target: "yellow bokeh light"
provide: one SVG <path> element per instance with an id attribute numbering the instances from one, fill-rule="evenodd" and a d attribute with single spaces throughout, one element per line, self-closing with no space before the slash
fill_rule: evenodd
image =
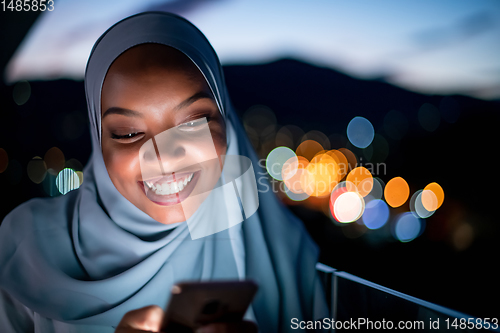
<path id="1" fill-rule="evenodd" d="M 312 196 L 324 196 L 329 195 L 338 182 L 338 166 L 336 161 L 330 156 L 326 154 L 321 154 L 315 156 L 305 169 L 307 172 L 302 173 L 301 178 L 301 184 L 306 193 Z"/>
<path id="2" fill-rule="evenodd" d="M 341 151 L 337 150 L 333 149 L 335 150 L 331 150 L 326 153 L 327 154 L 336 160 L 339 167 L 339 181 L 343 179 L 347 174 L 349 170 L 349 165 L 348 161 L 346 157 Z"/>
<path id="3" fill-rule="evenodd" d="M 402 177 L 395 177 L 390 180 L 386 185 L 384 192 L 384 196 L 386 201 L 391 207 L 395 208 L 403 205 L 407 201 L 410 192 L 408 184 Z"/>
<path id="4" fill-rule="evenodd" d="M 346 180 L 354 184 L 357 188 L 360 195 L 364 197 L 370 193 L 373 187 L 373 178 L 369 170 L 364 167 L 360 166 L 361 167 L 354 168 L 347 176 Z"/>
<path id="5" fill-rule="evenodd" d="M 438 209 L 442 205 L 444 201 L 444 191 L 438 183 L 434 182 L 427 185 L 422 193 L 422 203 L 425 209 L 429 211 L 434 211 Z"/>

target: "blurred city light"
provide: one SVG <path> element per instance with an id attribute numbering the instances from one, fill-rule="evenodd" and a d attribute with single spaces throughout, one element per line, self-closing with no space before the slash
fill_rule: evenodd
<path id="1" fill-rule="evenodd" d="M 373 178 L 369 170 L 364 167 L 360 166 L 353 169 L 347 176 L 346 180 L 356 185 L 359 194 L 364 197 L 370 193 L 373 187 Z"/>
<path id="2" fill-rule="evenodd" d="M 374 137 L 374 130 L 373 126 L 369 120 L 363 117 L 357 116 L 352 119 L 349 123 L 347 127 L 347 136 L 350 142 L 355 146 L 359 148 L 365 148 L 369 146 L 372 142 Z"/>
<path id="3" fill-rule="evenodd" d="M 277 180 L 281 181 L 283 180 L 282 173 L 285 163 L 290 164 L 294 162 L 298 162 L 297 156 L 294 151 L 289 148 L 285 147 L 277 147 L 272 150 L 268 155 L 266 161 L 266 168 L 270 176 Z M 288 178 L 294 175 L 289 172 L 287 175 Z"/>
<path id="4" fill-rule="evenodd" d="M 438 209 L 443 204 L 444 200 L 444 191 L 438 183 L 434 182 L 427 185 L 424 189 L 422 196 L 422 202 L 425 208 L 430 211 Z M 435 202 L 434 198 L 438 199 Z"/>
<path id="5" fill-rule="evenodd" d="M 407 242 L 411 241 L 420 235 L 422 230 L 421 231 L 422 225 L 420 219 L 415 216 L 410 212 L 406 212 L 397 216 L 395 224 L 395 228 L 394 230 L 396 239 L 402 242 Z"/>
<path id="6" fill-rule="evenodd" d="M 334 215 L 338 221 L 344 223 L 348 223 L 353 222 L 359 219 L 362 215 L 364 211 L 365 207 L 365 203 L 362 196 L 356 192 L 346 192 L 341 194 L 340 194 L 334 204 Z"/>
<path id="7" fill-rule="evenodd" d="M 28 164 L 27 169 L 27 173 L 30 180 L 37 184 L 40 184 L 45 178 L 47 172 L 47 168 L 45 162 L 41 157 L 37 156 L 36 155 Z"/>
<path id="8" fill-rule="evenodd" d="M 375 199 L 382 199 L 384 195 L 384 186 L 385 186 L 383 182 L 380 178 L 376 177 L 374 177 L 373 180 L 373 187 L 369 194 L 369 195 Z"/>
<path id="9" fill-rule="evenodd" d="M 323 150 L 324 150 L 324 148 L 321 144 L 314 140 L 305 140 L 297 147 L 296 152 L 297 156 L 301 156 L 305 157 L 308 161 L 311 161 L 314 156 L 319 152 Z"/>
<path id="10" fill-rule="evenodd" d="M 410 200 L 410 210 L 418 217 L 423 218 L 427 218 L 431 216 L 435 211 L 435 210 L 430 211 L 425 208 L 422 203 L 422 194 L 423 190 L 417 190 L 419 191 L 415 192 Z M 437 199 L 434 195 L 435 201 L 437 201 Z"/>
<path id="11" fill-rule="evenodd" d="M 373 199 L 368 201 L 365 205 L 365 210 L 363 215 L 362 220 L 366 227 L 370 229 L 378 229 L 385 225 L 388 220 L 390 215 L 389 208 L 386 203 L 382 200 L 377 199 Z"/>
<path id="12" fill-rule="evenodd" d="M 13 96 L 14 102 L 18 105 L 22 105 L 26 103 L 29 99 L 31 95 L 31 87 L 28 81 L 23 80 L 18 82 L 14 85 L 13 92 Z"/>
<path id="13" fill-rule="evenodd" d="M 63 153 L 60 149 L 56 147 L 51 147 L 46 153 L 44 157 L 44 159 L 47 169 L 48 172 L 55 176 L 64 168 L 65 162 L 65 158 Z"/>
<path id="14" fill-rule="evenodd" d="M 60 193 L 64 195 L 73 190 L 79 188 L 80 184 L 80 179 L 76 172 L 69 168 L 65 168 L 60 171 L 55 180 L 56 186 Z"/>
<path id="15" fill-rule="evenodd" d="M 395 177 L 390 180 L 387 183 L 384 190 L 384 196 L 386 201 L 391 207 L 395 208 L 403 205 L 407 201 L 410 192 L 408 184 L 402 177 Z"/>

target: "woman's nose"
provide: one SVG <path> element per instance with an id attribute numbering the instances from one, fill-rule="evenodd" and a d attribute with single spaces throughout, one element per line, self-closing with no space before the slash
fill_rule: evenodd
<path id="1" fill-rule="evenodd" d="M 145 177 L 151 175 L 155 176 L 176 171 L 182 161 L 186 155 L 186 151 L 182 143 L 183 141 L 170 129 L 156 135 L 146 142 L 140 149 L 140 162 L 142 171 Z"/>

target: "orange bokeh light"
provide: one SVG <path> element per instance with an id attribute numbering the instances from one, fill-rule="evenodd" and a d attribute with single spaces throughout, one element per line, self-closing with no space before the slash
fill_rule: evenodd
<path id="1" fill-rule="evenodd" d="M 386 201 L 391 207 L 395 208 L 403 205 L 407 201 L 410 192 L 408 184 L 402 177 L 395 177 L 390 180 L 385 186 L 384 195 Z"/>
<path id="2" fill-rule="evenodd" d="M 360 195 L 364 197 L 370 193 L 373 187 L 373 178 L 369 170 L 364 167 L 360 166 L 361 167 L 354 168 L 347 176 L 346 180 L 354 184 L 357 188 Z"/>
<path id="3" fill-rule="evenodd" d="M 305 169 L 307 172 L 302 173 L 301 180 L 302 187 L 305 191 L 305 192 L 311 196 L 324 196 L 329 195 L 338 182 L 339 168 L 335 159 L 325 153 L 315 156 L 307 166 Z"/>
<path id="4" fill-rule="evenodd" d="M 356 167 L 357 163 L 357 158 L 355 154 L 353 152 L 346 148 L 341 148 L 337 150 L 343 154 L 347 161 L 348 165 L 348 167 L 346 171 L 346 174 Z"/>
<path id="5" fill-rule="evenodd" d="M 339 181 L 343 179 L 347 174 L 349 170 L 349 165 L 348 161 L 346 157 L 343 153 L 338 150 L 333 149 L 335 150 L 331 150 L 326 153 L 327 154 L 336 160 L 339 167 Z"/>
<path id="6" fill-rule="evenodd" d="M 296 152 L 297 156 L 301 156 L 305 157 L 309 161 L 311 161 L 316 154 L 324 149 L 322 145 L 316 141 L 312 140 L 305 140 L 297 147 Z"/>
<path id="7" fill-rule="evenodd" d="M 301 179 L 302 175 L 306 172 L 305 169 L 308 166 L 309 162 L 305 157 L 301 156 L 297 156 L 297 158 L 292 158 L 285 162 L 283 166 L 282 173 L 282 177 L 285 184 L 290 191 L 296 194 L 301 194 L 305 192 L 304 188 L 302 186 Z"/>
<path id="8" fill-rule="evenodd" d="M 429 211 L 434 211 L 438 209 L 442 205 L 444 201 L 444 191 L 438 183 L 434 182 L 427 185 L 424 189 L 422 193 L 422 203 L 425 209 Z"/>

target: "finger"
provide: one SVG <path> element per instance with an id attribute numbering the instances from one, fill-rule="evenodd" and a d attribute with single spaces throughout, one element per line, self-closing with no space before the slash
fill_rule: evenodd
<path id="1" fill-rule="evenodd" d="M 116 329 L 116 333 L 120 332 L 124 333 L 131 329 L 156 332 L 160 330 L 161 323 L 163 316 L 163 309 L 156 305 L 151 305 L 145 307 L 127 312 L 123 317 Z"/>
<path id="2" fill-rule="evenodd" d="M 253 322 L 249 321 L 239 321 L 241 322 L 227 323 L 229 322 L 213 323 L 209 324 L 201 327 L 196 330 L 196 333 L 257 333 L 258 331 L 257 325 Z"/>

